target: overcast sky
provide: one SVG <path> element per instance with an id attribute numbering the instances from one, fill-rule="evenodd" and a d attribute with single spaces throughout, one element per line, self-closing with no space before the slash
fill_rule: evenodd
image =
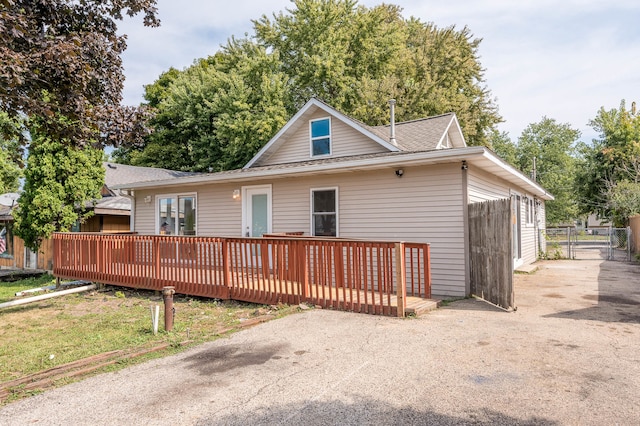
<path id="1" fill-rule="evenodd" d="M 491 92 L 505 121 L 498 126 L 515 141 L 528 124 L 540 121 L 543 115 L 582 131 L 582 140 L 589 141 L 598 135 L 587 125 L 600 108 L 618 108 L 621 100 L 640 101 L 640 2 L 636 0 L 619 0 L 612 2 L 597 0 L 486 0 L 481 2 L 476 0 L 386 0 L 403 7 L 403 17 L 414 16 L 424 22 L 433 22 L 440 28 L 455 25 L 458 29 L 468 26 L 475 37 L 482 39 L 479 50 L 481 64 L 485 68 L 486 85 Z M 196 59 L 214 54 L 230 36 L 242 37 L 247 33 L 253 33 L 251 20 L 291 8 L 290 0 L 235 0 L 231 1 L 207 0 L 158 0 L 159 15 L 163 25 L 159 28 L 144 28 L 138 18 L 120 23 L 120 32 L 128 35 L 128 48 L 123 57 L 126 78 L 123 103 L 134 106 L 143 101 L 143 85 L 153 83 L 162 72 L 170 68 L 185 69 Z M 361 0 L 359 4 L 372 7 L 383 1 Z"/>

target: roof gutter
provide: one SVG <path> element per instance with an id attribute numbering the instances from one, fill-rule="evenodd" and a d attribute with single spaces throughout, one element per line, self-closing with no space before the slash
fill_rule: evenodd
<path id="1" fill-rule="evenodd" d="M 267 166 L 215 173 L 190 176 L 167 180 L 141 182 L 118 186 L 113 188 L 128 190 L 162 188 L 182 186 L 189 186 L 214 183 L 227 183 L 279 178 L 293 175 L 302 176 L 318 174 L 341 173 L 352 171 L 374 170 L 383 167 L 414 166 L 461 161 L 465 160 L 469 163 L 475 163 L 482 168 L 488 166 L 497 166 L 504 172 L 501 178 L 529 189 L 534 194 L 546 200 L 555 199 L 545 189 L 505 162 L 483 146 L 472 146 L 471 147 L 444 149 L 425 152 L 396 153 L 372 158 L 359 158 L 343 161 L 294 164 L 287 168 L 277 167 L 271 168 Z M 484 167 L 479 162 L 486 163 Z"/>

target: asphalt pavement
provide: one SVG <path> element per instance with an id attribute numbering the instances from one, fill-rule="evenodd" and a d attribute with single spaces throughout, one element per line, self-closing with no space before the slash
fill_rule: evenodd
<path id="1" fill-rule="evenodd" d="M 325 310 L 312 310 L 271 321 L 175 355 L 83 380 L 0 408 L 0 425 L 278 425 L 439 424 L 570 425 L 639 424 L 640 416 L 640 265 L 594 259 L 570 261 L 546 261 L 534 275 L 516 275 L 516 312 L 505 312 L 474 299 L 460 300 L 418 318 L 399 319 Z"/>

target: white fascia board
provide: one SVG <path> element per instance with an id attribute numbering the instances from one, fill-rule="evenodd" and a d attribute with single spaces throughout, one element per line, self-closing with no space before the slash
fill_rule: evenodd
<path id="1" fill-rule="evenodd" d="M 462 140 L 463 147 L 467 147 L 468 145 L 467 144 L 456 114 L 454 112 L 452 121 L 450 124 L 447 129 L 447 133 L 452 125 L 455 126 L 457 132 L 460 136 L 461 142 Z"/>
<path id="2" fill-rule="evenodd" d="M 275 134 L 271 139 L 243 168 L 244 169 L 251 167 L 254 163 L 278 141 L 283 134 L 287 132 L 290 127 L 313 105 L 321 107 L 319 102 L 312 98 Z"/>
<path id="3" fill-rule="evenodd" d="M 488 149 L 484 149 L 483 157 L 506 172 L 510 178 L 508 180 L 521 186 L 524 188 L 529 190 L 544 200 L 551 201 L 555 199 L 552 194 L 548 193 L 545 188 L 544 188 L 526 176 L 520 171 L 516 169 Z"/>
<path id="4" fill-rule="evenodd" d="M 114 187 L 120 189 L 148 189 L 162 187 L 184 186 L 211 183 L 220 183 L 237 182 L 294 175 L 305 175 L 323 173 L 339 173 L 356 170 L 369 170 L 384 167 L 397 167 L 469 160 L 475 157 L 481 158 L 484 152 L 484 147 L 467 147 L 440 150 L 393 155 L 370 158 L 365 158 L 336 162 L 324 162 L 317 164 L 293 166 L 286 168 L 263 169 L 259 168 L 238 170 L 234 173 L 223 172 L 217 173 L 184 177 L 161 181 L 151 181 L 135 183 Z"/>
<path id="5" fill-rule="evenodd" d="M 287 132 L 291 126 L 295 123 L 313 106 L 320 108 L 328 114 L 338 119 L 347 125 L 386 148 L 392 152 L 398 152 L 399 148 L 362 127 L 343 114 L 322 102 L 312 97 L 281 129 L 242 169 L 246 169 L 251 167 Z"/>

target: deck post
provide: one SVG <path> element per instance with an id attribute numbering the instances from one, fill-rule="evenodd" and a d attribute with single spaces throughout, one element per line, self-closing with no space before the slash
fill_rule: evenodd
<path id="1" fill-rule="evenodd" d="M 396 285 L 397 307 L 397 316 L 401 318 L 405 316 L 406 296 L 406 275 L 405 252 L 405 242 L 400 242 L 395 244 L 396 264 Z"/>

